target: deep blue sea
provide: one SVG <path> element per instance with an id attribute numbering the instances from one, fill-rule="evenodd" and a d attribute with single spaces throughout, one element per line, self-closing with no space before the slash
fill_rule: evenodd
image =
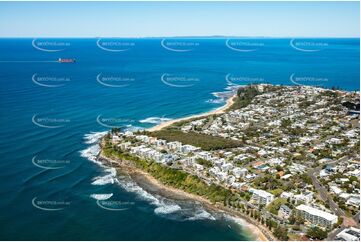
<path id="1" fill-rule="evenodd" d="M 128 129 L 147 128 L 166 120 L 203 112 L 222 106 L 224 101 L 219 93 L 227 92 L 235 86 L 253 83 L 266 83 L 290 85 L 298 84 L 340 88 L 351 91 L 359 90 L 360 70 L 360 58 L 359 39 L 205 39 L 156 39 L 9 39 L 0 39 L 0 235 L 0 240 L 249 240 L 253 238 L 240 220 L 207 211 L 199 204 L 189 201 L 173 201 L 145 192 L 127 177 L 115 177 L 114 170 L 97 162 L 94 157 L 98 149 L 96 143 L 102 132 L 114 127 Z M 58 63 L 58 58 L 75 58 L 76 63 Z"/>

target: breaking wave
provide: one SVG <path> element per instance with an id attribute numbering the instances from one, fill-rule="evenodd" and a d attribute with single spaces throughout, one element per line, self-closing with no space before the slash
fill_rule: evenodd
<path id="1" fill-rule="evenodd" d="M 138 121 L 141 123 L 159 124 L 165 122 L 172 120 L 171 118 L 157 117 L 151 117 Z"/>
<path id="2" fill-rule="evenodd" d="M 114 183 L 116 180 L 116 172 L 115 168 L 110 168 L 105 170 L 106 173 L 110 173 L 103 176 L 99 176 L 94 178 L 92 183 L 90 184 L 95 185 L 99 185 L 114 184 Z"/>
<path id="3" fill-rule="evenodd" d="M 95 144 L 81 151 L 80 152 L 81 157 L 83 157 L 91 161 L 100 165 L 101 163 L 97 161 L 97 157 L 100 151 L 100 146 L 97 144 Z"/>
<path id="4" fill-rule="evenodd" d="M 101 138 L 105 135 L 106 135 L 108 131 L 103 131 L 105 132 L 92 132 L 88 134 L 86 134 L 84 135 L 84 139 L 86 144 L 92 144 L 98 142 L 100 139 Z"/>
<path id="5" fill-rule="evenodd" d="M 95 199 L 98 200 L 106 200 L 113 196 L 113 193 L 109 193 L 111 194 L 91 194 L 90 197 Z"/>
<path id="6" fill-rule="evenodd" d="M 144 130 L 144 128 L 142 127 L 134 126 L 130 124 L 131 125 L 127 125 L 124 129 L 124 131 L 136 132 L 137 131 Z"/>
<path id="7" fill-rule="evenodd" d="M 170 205 L 157 207 L 154 211 L 156 214 L 168 214 L 176 212 L 182 209 L 179 205 L 175 204 L 176 205 Z"/>
<path id="8" fill-rule="evenodd" d="M 122 188 L 128 192 L 135 193 L 139 199 L 148 202 L 152 205 L 155 206 L 154 213 L 165 218 L 175 220 L 181 221 L 190 220 L 203 220 L 207 219 L 214 220 L 216 219 L 209 213 L 200 205 L 193 202 L 194 201 L 184 202 L 178 202 L 162 197 L 158 195 L 154 195 L 149 193 L 142 188 L 133 181 L 129 180 L 123 180 L 119 183 Z"/>
<path id="9" fill-rule="evenodd" d="M 188 218 L 187 220 L 192 220 L 190 221 L 199 220 L 203 220 L 207 219 L 212 220 L 216 220 L 216 218 L 211 214 L 205 210 L 198 210 L 193 217 Z"/>

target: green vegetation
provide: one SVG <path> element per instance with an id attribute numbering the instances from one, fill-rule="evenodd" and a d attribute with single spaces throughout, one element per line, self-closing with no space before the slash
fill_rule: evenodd
<path id="1" fill-rule="evenodd" d="M 272 190 L 279 189 L 286 190 L 283 186 L 283 182 L 276 178 L 276 175 L 266 174 L 263 175 L 255 178 L 253 182 L 253 185 L 259 189 L 266 190 Z"/>
<path id="2" fill-rule="evenodd" d="M 267 206 L 267 210 L 272 213 L 276 215 L 278 214 L 278 209 L 279 211 L 280 206 L 287 203 L 287 199 L 285 198 L 277 198 L 274 200 Z"/>
<path id="3" fill-rule="evenodd" d="M 205 197 L 214 203 L 220 202 L 223 203 L 234 196 L 238 197 L 237 194 L 233 193 L 229 190 L 222 187 L 214 184 L 208 185 L 202 180 L 196 176 L 190 174 L 180 170 L 173 169 L 169 167 L 161 165 L 155 162 L 149 161 L 144 160 L 130 154 L 120 151 L 116 146 L 112 146 L 109 142 L 103 148 L 103 154 L 108 157 L 112 158 L 116 158 L 120 160 L 125 160 L 133 162 L 136 167 L 148 173 L 155 178 L 164 184 L 194 194 Z"/>
<path id="4" fill-rule="evenodd" d="M 232 106 L 227 109 L 227 111 L 239 109 L 247 106 L 250 104 L 254 97 L 258 95 L 259 93 L 256 87 L 255 87 L 251 85 L 244 88 L 241 88 L 237 90 L 237 95 Z"/>
<path id="5" fill-rule="evenodd" d="M 277 227 L 276 227 L 273 233 L 276 237 L 282 241 L 287 241 L 289 239 L 288 235 L 288 231 L 286 227 L 284 226 L 279 226 Z"/>
<path id="6" fill-rule="evenodd" d="M 326 238 L 327 238 L 327 232 L 323 230 L 316 226 L 317 227 L 311 227 L 311 228 L 307 230 L 307 236 L 313 239 L 322 240 Z"/>
<path id="7" fill-rule="evenodd" d="M 276 228 L 278 226 L 277 222 L 273 220 L 268 218 L 267 220 L 266 218 L 266 225 L 269 229 Z"/>
<path id="8" fill-rule="evenodd" d="M 148 135 L 162 139 L 169 141 L 167 142 L 174 141 L 178 141 L 183 144 L 187 144 L 192 145 L 196 147 L 200 147 L 203 150 L 209 151 L 210 150 L 214 150 L 232 148 L 238 147 L 242 146 L 243 142 L 223 138 L 194 132 L 185 133 L 181 131 L 172 129 L 163 129 L 158 131 L 145 133 Z"/>
<path id="9" fill-rule="evenodd" d="M 299 225 L 303 224 L 305 221 L 305 219 L 299 214 L 295 212 L 292 212 L 290 217 L 289 220 L 290 224 Z"/>
<path id="10" fill-rule="evenodd" d="M 196 161 L 197 163 L 205 167 L 208 167 L 209 168 L 213 166 L 212 162 L 201 158 L 197 158 Z"/>
<path id="11" fill-rule="evenodd" d="M 279 188 L 276 189 L 272 190 L 269 191 L 269 192 L 274 195 L 277 196 L 279 196 L 285 191 Z"/>

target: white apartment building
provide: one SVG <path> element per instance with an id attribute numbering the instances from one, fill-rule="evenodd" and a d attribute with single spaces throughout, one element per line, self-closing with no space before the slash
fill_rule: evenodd
<path id="1" fill-rule="evenodd" d="M 253 189 L 249 191 L 253 193 L 252 196 L 251 200 L 258 204 L 268 205 L 270 203 L 274 200 L 274 195 L 263 190 L 262 190 Z"/>
<path id="2" fill-rule="evenodd" d="M 317 209 L 303 204 L 296 207 L 297 212 L 306 220 L 311 223 L 319 225 L 323 227 L 328 227 L 328 228 L 332 227 L 332 225 L 337 223 L 338 219 L 336 215 Z"/>
<path id="3" fill-rule="evenodd" d="M 345 241 L 360 241 L 360 229 L 354 228 L 355 227 L 350 227 L 345 229 L 336 235 L 336 240 Z"/>

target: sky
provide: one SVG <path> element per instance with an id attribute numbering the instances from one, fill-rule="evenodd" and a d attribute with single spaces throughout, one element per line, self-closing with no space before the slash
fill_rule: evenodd
<path id="1" fill-rule="evenodd" d="M 359 2 L 0 2 L 0 37 L 161 37 L 184 36 L 212 36 L 216 35 L 229 36 L 270 37 L 359 37 L 360 33 L 359 13 L 360 9 Z"/>

